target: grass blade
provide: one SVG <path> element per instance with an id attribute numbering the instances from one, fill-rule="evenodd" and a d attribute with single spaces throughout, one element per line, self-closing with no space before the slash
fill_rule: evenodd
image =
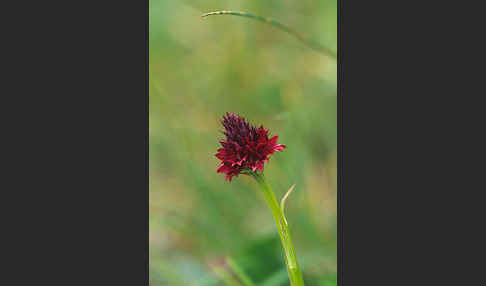
<path id="1" fill-rule="evenodd" d="M 292 35 L 309 47 L 322 54 L 327 55 L 335 59 L 337 58 L 336 54 L 332 51 L 318 43 L 311 40 L 303 36 L 299 33 L 293 29 L 286 25 L 274 19 L 266 17 L 260 16 L 250 13 L 238 11 L 229 11 L 224 10 L 220 11 L 216 11 L 203 14 L 201 17 L 202 18 L 213 15 L 232 15 L 250 18 L 269 24 L 281 30 L 286 32 L 291 35 Z"/>

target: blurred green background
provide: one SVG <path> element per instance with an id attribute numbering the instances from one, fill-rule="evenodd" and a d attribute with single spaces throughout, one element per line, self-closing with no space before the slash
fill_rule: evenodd
<path id="1" fill-rule="evenodd" d="M 283 152 L 274 154 L 265 166 L 265 174 L 279 199 L 293 183 L 298 184 L 286 203 L 286 214 L 306 285 L 336 285 L 337 251 L 336 222 L 336 140 L 337 133 L 336 60 L 316 52 L 289 35 L 271 26 L 251 19 L 227 15 L 199 18 L 202 13 L 218 10 L 239 10 L 277 19 L 334 51 L 337 44 L 337 1 L 295 0 L 198 1 L 150 0 L 149 37 L 149 89 L 150 99 L 149 146 L 150 181 L 149 198 L 150 280 L 152 285 L 241 285 L 235 277 L 235 267 L 247 274 L 257 285 L 272 286 L 289 284 L 279 239 L 273 219 L 255 183 L 249 176 L 239 176 L 229 183 L 224 180 L 224 175 L 215 173 L 219 163 L 214 156 L 222 138 L 220 120 L 226 111 L 238 113 L 254 124 L 261 124 L 279 137 L 279 143 L 288 146 Z"/>

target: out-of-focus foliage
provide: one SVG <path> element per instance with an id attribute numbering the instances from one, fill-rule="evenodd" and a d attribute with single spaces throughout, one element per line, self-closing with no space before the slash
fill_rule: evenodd
<path id="1" fill-rule="evenodd" d="M 222 174 L 217 174 L 218 159 L 214 157 L 222 135 L 219 121 L 226 111 L 237 113 L 279 135 L 279 143 L 287 145 L 285 152 L 275 154 L 265 166 L 265 175 L 279 198 L 293 183 L 298 184 L 286 203 L 286 213 L 306 285 L 336 286 L 336 132 L 336 61 L 307 47 L 291 36 L 263 23 L 235 16 L 215 16 L 201 20 L 201 13 L 218 10 L 240 10 L 277 19 L 335 51 L 337 39 L 337 14 L 336 1 L 287 0 L 203 1 L 150 0 L 149 53 L 150 133 L 150 278 L 152 285 L 241 285 L 226 261 L 229 257 L 257 285 L 289 285 L 279 240 L 271 214 L 252 179 L 243 175 L 228 183 Z"/>

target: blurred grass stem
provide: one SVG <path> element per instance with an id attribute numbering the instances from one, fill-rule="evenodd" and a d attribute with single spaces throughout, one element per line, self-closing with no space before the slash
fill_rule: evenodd
<path id="1" fill-rule="evenodd" d="M 288 26 L 274 19 L 256 15 L 251 13 L 236 11 L 229 11 L 221 10 L 223 11 L 218 11 L 206 13 L 200 16 L 204 18 L 211 15 L 233 15 L 238 16 L 245 17 L 258 20 L 265 23 L 269 24 L 295 37 L 309 47 L 322 54 L 324 54 L 336 59 L 337 55 L 332 51 L 318 43 L 307 38 Z"/>
<path id="2" fill-rule="evenodd" d="M 255 286 L 255 285 L 251 279 L 249 277 L 243 270 L 243 269 L 239 267 L 239 266 L 233 259 L 229 258 L 227 258 L 227 263 L 229 266 L 241 281 L 242 283 L 243 281 L 244 286 Z"/>
<path id="3" fill-rule="evenodd" d="M 302 274 L 297 259 L 294 247 L 291 238 L 287 223 L 283 212 L 278 203 L 274 193 L 262 173 L 256 173 L 252 172 L 252 175 L 256 180 L 260 186 L 267 204 L 271 211 L 275 221 L 281 240 L 285 255 L 285 259 L 287 267 L 289 278 L 292 286 L 303 286 L 304 284 Z"/>

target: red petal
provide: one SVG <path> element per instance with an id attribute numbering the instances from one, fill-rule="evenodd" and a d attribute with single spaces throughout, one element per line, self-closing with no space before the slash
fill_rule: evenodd
<path id="1" fill-rule="evenodd" d="M 278 136 L 273 136 L 269 141 L 268 140 L 269 144 L 273 145 L 276 144 L 277 140 L 278 140 Z"/>
<path id="2" fill-rule="evenodd" d="M 282 152 L 282 150 L 286 148 L 286 146 L 281 144 L 276 144 L 273 148 L 274 150 Z"/>
<path id="3" fill-rule="evenodd" d="M 263 172 L 263 165 L 265 165 L 261 162 L 258 162 L 257 165 L 256 169 L 257 169 Z"/>
<path id="4" fill-rule="evenodd" d="M 221 166 L 219 169 L 218 167 L 217 173 L 226 173 L 231 172 L 232 169 L 228 166 L 226 165 Z"/>

